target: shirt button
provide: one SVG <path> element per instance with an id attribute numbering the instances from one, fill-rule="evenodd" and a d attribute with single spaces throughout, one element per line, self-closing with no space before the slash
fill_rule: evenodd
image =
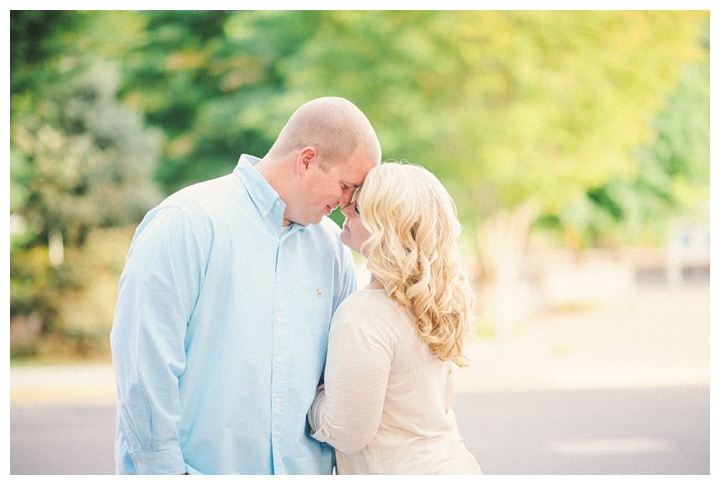
<path id="1" fill-rule="evenodd" d="M 280 357 L 278 357 L 277 360 L 278 363 L 282 363 L 282 358 Z"/>
<path id="2" fill-rule="evenodd" d="M 276 201 L 275 204 L 276 206 L 280 206 L 281 204 L 281 202 L 280 201 Z"/>
<path id="3" fill-rule="evenodd" d="M 142 461 L 137 461 L 136 464 L 138 467 L 142 466 L 143 462 L 142 464 Z"/>
<path id="4" fill-rule="evenodd" d="M 279 277 L 278 276 L 277 281 L 278 283 L 282 283 L 282 279 Z"/>
<path id="5" fill-rule="evenodd" d="M 328 431 L 324 428 L 322 428 L 322 433 L 325 437 L 329 436 L 329 435 Z"/>
<path id="6" fill-rule="evenodd" d="M 282 318 L 278 318 L 277 320 L 280 324 L 281 322 L 282 324 L 283 320 Z"/>
<path id="7" fill-rule="evenodd" d="M 275 401 L 278 405 L 280 402 L 280 398 L 276 398 Z"/>

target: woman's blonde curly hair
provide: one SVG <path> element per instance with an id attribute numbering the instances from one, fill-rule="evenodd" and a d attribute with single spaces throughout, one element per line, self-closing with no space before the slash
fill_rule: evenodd
<path id="1" fill-rule="evenodd" d="M 434 175 L 422 167 L 402 162 L 387 162 L 371 170 L 365 179 L 358 202 L 362 222 L 372 235 L 362 246 L 368 260 L 367 267 L 371 274 L 383 284 L 389 296 L 403 307 L 411 309 L 416 318 L 415 323 L 418 333 L 428 344 L 432 352 L 442 360 L 450 360 L 460 366 L 468 366 L 463 351 L 463 342 L 469 332 L 471 313 L 474 295 L 462 265 L 458 243 L 461 227 L 457 219 L 455 204 L 444 187 Z"/>

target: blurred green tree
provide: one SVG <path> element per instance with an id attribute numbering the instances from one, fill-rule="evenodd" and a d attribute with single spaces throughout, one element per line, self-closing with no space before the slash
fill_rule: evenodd
<path id="1" fill-rule="evenodd" d="M 510 308 L 530 223 L 556 228 L 573 247 L 623 242 L 637 237 L 650 220 L 659 228 L 673 208 L 707 196 L 709 163 L 707 11 L 106 11 L 71 12 L 11 11 L 11 201 L 14 217 L 13 248 L 23 251 L 48 242 L 54 228 L 71 244 L 81 243 L 90 227 L 120 223 L 119 212 L 133 219 L 153 196 L 141 189 L 139 179 L 149 179 L 151 157 L 161 160 L 154 175 L 166 194 L 194 182 L 230 172 L 241 152 L 263 156 L 292 110 L 314 96 L 336 95 L 350 98 L 367 114 L 378 132 L 386 159 L 405 159 L 431 168 L 452 192 L 468 233 L 475 234 L 485 284 L 508 301 L 498 300 L 497 308 Z M 107 130 L 124 131 L 124 145 L 147 146 L 148 161 L 133 167 L 124 158 L 143 159 L 137 154 L 109 155 Z M 165 141 L 158 155 L 159 138 L 132 111 L 144 113 L 146 122 L 162 131 Z M 138 176 L 138 193 L 111 181 Z M 120 197 L 108 205 L 101 194 L 111 192 Z M 127 196 L 139 202 L 135 207 L 120 204 Z M 45 159 L 68 165 L 61 170 Z M 117 125 L 102 115 L 112 113 Z"/>
<path id="2" fill-rule="evenodd" d="M 479 226 L 478 246 L 485 286 L 494 289 L 497 313 L 512 307 L 528 229 L 539 214 L 553 218 L 565 234 L 565 243 L 578 248 L 599 243 L 594 205 L 598 205 L 598 189 L 616 181 L 633 182 L 641 169 L 636 149 L 654 142 L 653 116 L 661 110 L 686 65 L 708 59 L 700 42 L 708 11 L 490 11 L 434 12 L 425 11 L 380 12 L 320 11 L 314 35 L 280 65 L 291 97 L 337 94 L 355 100 L 376 125 L 386 158 L 401 158 L 430 167 L 451 189 L 467 227 Z M 494 320 L 508 320 L 512 317 L 496 315 Z"/>
<path id="3" fill-rule="evenodd" d="M 125 26 L 143 26 L 136 16 L 93 15 L 64 12 L 12 12 L 11 47 L 11 135 L 10 139 L 11 281 L 10 309 L 11 327 L 38 320 L 29 316 L 39 315 L 43 332 L 63 332 L 63 325 L 57 318 L 62 296 L 76 287 L 84 279 L 63 261 L 65 249 L 83 246 L 90 231 L 96 228 L 118 226 L 137 222 L 150 207 L 159 201 L 161 193 L 153 181 L 161 146 L 161 132 L 144 127 L 142 114 L 123 105 L 116 99 L 120 70 L 109 61 L 123 52 L 114 41 L 126 33 Z M 90 55 L 83 51 L 91 46 Z"/>
<path id="4" fill-rule="evenodd" d="M 667 238 L 670 228 L 669 220 L 676 216 L 695 220 L 705 214 L 710 197 L 710 79 L 709 62 L 697 65 L 687 66 L 676 88 L 668 99 L 666 107 L 656 117 L 654 125 L 657 134 L 654 143 L 639 147 L 636 151 L 638 166 L 637 175 L 630 179 L 613 178 L 601 186 L 588 190 L 588 217 L 583 220 L 581 228 L 588 238 L 596 244 L 621 241 L 654 244 Z M 699 224 L 708 223 L 698 219 Z"/>
<path id="5" fill-rule="evenodd" d="M 387 158 L 403 158 L 429 166 L 452 187 L 465 220 L 472 225 L 503 209 L 514 209 L 532 199 L 536 209 L 555 219 L 577 245 L 597 244 L 598 227 L 587 208 L 602 198 L 595 193 L 611 180 L 634 180 L 640 168 L 634 149 L 653 140 L 652 116 L 660 110 L 684 63 L 708 57 L 697 44 L 698 31 L 707 20 L 707 12 L 597 11 L 558 12 L 548 11 L 283 11 L 221 12 L 142 12 L 147 20 L 141 40 L 125 59 L 126 78 L 122 91 L 123 100 L 147 113 L 149 122 L 162 128 L 168 139 L 158 177 L 166 191 L 229 171 L 241 151 L 263 155 L 291 109 L 310 97 L 333 94 L 349 97 L 363 109 L 375 123 Z"/>
<path id="6" fill-rule="evenodd" d="M 635 203 L 648 204 L 649 198 L 642 198 L 642 184 L 634 184 L 643 166 L 637 149 L 654 141 L 653 120 L 665 103 L 686 65 L 708 59 L 701 42 L 708 12 L 632 11 L 585 11 L 581 12 L 500 12 L 471 14 L 463 19 L 466 35 L 463 47 L 473 73 L 465 93 L 470 110 L 463 125 L 476 133 L 475 155 L 458 159 L 457 171 L 466 174 L 463 183 L 471 206 L 488 214 L 480 228 L 478 241 L 485 280 L 489 284 L 490 315 L 505 333 L 509 331 L 517 317 L 511 313 L 518 299 L 518 277 L 524 264 L 523 255 L 529 226 L 538 214 L 554 216 L 565 237 L 565 244 L 576 248 L 627 241 L 631 233 L 610 232 L 620 224 L 598 224 L 599 220 L 618 222 L 620 217 L 630 225 L 641 222 L 626 210 L 622 216 L 617 211 L 622 205 L 629 209 L 630 196 L 622 200 L 616 195 L 632 193 Z M 657 161 L 645 158 L 645 168 Z M 630 190 L 616 191 L 620 185 Z M 668 210 L 655 213 L 667 216 Z"/>
<path id="7" fill-rule="evenodd" d="M 634 180 L 639 169 L 635 150 L 655 137 L 652 121 L 687 63 L 708 58 L 698 42 L 707 12 L 579 12 L 322 11 L 314 13 L 312 34 L 295 39 L 295 50 L 275 51 L 275 70 L 287 88 L 275 94 L 283 99 L 303 99 L 332 93 L 353 99 L 374 121 L 387 158 L 403 158 L 431 167 L 456 193 L 462 213 L 469 222 L 481 220 L 501 209 L 512 209 L 534 199 L 537 209 L 557 216 L 578 241 L 597 242 L 582 235 L 586 220 L 577 224 L 575 215 L 564 212 L 568 202 L 587 201 L 586 193 L 613 179 Z M 271 46 L 278 31 L 267 26 L 274 23 L 285 38 L 292 36 L 293 26 L 303 19 L 294 12 L 241 12 L 229 17 L 226 31 L 237 39 L 244 52 L 260 38 Z M 275 119 L 263 119 L 260 111 L 244 119 L 257 125 L 260 132 L 270 132 Z"/>
<path id="8" fill-rule="evenodd" d="M 284 58 L 292 55 L 312 32 L 317 13 L 298 11 L 288 16 L 280 12 L 165 11 L 142 12 L 148 21 L 142 40 L 127 56 L 124 65 L 126 75 L 121 94 L 126 103 L 146 113 L 148 123 L 162 128 L 167 138 L 157 178 L 167 194 L 191 183 L 226 174 L 233 169 L 242 152 L 263 157 L 279 132 L 278 123 L 284 122 L 291 104 L 285 97 L 285 80 L 278 67 Z"/>
<path id="9" fill-rule="evenodd" d="M 96 65 L 93 70 L 58 88 L 58 92 L 45 94 L 42 113 L 17 113 L 10 133 L 13 163 L 18 169 L 12 172 L 15 187 L 22 187 L 22 192 L 16 195 L 11 211 L 39 229 L 38 236 L 45 240 L 53 229 L 62 232 L 65 244 L 81 246 L 91 228 L 118 226 L 139 220 L 150 207 L 159 201 L 160 191 L 152 182 L 160 152 L 161 132 L 144 127 L 141 114 L 122 105 L 115 98 L 119 72 L 110 66 Z"/>

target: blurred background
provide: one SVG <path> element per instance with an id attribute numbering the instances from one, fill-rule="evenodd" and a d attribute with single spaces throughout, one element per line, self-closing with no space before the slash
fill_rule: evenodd
<path id="1" fill-rule="evenodd" d="M 462 246 L 477 292 L 477 337 L 467 350 L 475 365 L 459 379 L 460 404 L 471 416 L 484 392 L 691 386 L 700 393 L 699 465 L 671 470 L 641 468 L 638 473 L 709 473 L 709 391 L 710 359 L 710 11 L 32 11 L 10 11 L 10 347 L 11 409 L 32 402 L 56 405 L 71 395 L 83 402 L 112 401 L 113 387 L 109 338 L 119 278 L 133 232 L 145 212 L 173 191 L 193 183 L 231 172 L 243 152 L 263 157 L 292 111 L 311 98 L 330 95 L 347 97 L 366 113 L 379 135 L 384 159 L 405 160 L 431 169 L 453 195 L 464 230 Z M 13 473 L 44 473 L 17 465 L 23 444 L 20 428 L 11 428 Z M 603 468 L 531 468 L 527 473 L 592 473 Z M 545 447 L 567 457 L 567 443 L 558 441 Z M 510 463 L 489 468 L 491 473 L 513 473 Z M 478 442 L 475 453 L 492 458 Z"/>

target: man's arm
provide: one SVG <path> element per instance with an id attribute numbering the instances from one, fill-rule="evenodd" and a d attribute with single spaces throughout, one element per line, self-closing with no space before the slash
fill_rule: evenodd
<path id="1" fill-rule="evenodd" d="M 193 227 L 179 208 L 169 207 L 150 212 L 137 230 L 120 283 L 111 340 L 117 387 L 119 423 L 137 472 L 141 474 L 183 474 L 186 470 L 181 450 L 177 424 L 180 419 L 180 404 L 178 378 L 184 371 L 186 363 L 185 340 L 188 323 L 198 296 L 204 270 L 204 251 Z"/>

